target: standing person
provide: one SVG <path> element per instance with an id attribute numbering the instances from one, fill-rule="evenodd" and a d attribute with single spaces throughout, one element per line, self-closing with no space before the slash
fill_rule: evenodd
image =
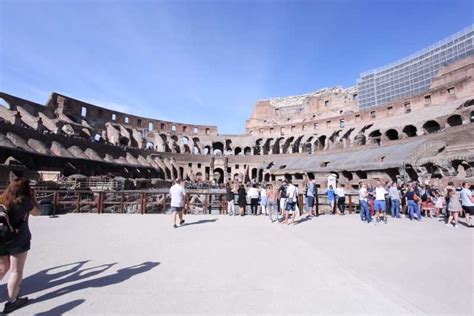
<path id="1" fill-rule="evenodd" d="M 377 180 L 375 191 L 375 212 L 376 220 L 375 222 L 377 223 L 381 221 L 380 217 L 382 214 L 385 223 L 387 223 L 386 209 L 386 205 L 385 196 L 387 193 L 386 189 L 383 187 L 381 182 Z"/>
<path id="2" fill-rule="evenodd" d="M 332 186 L 333 185 L 330 185 L 327 191 L 326 196 L 327 194 L 328 203 L 331 209 L 331 214 L 333 214 L 334 215 L 336 211 L 335 210 L 335 192 Z"/>
<path id="3" fill-rule="evenodd" d="M 245 211 L 247 203 L 247 194 L 245 188 L 243 184 L 242 183 L 239 187 L 238 192 L 238 203 L 240 211 L 240 215 L 243 216 L 245 215 Z"/>
<path id="4" fill-rule="evenodd" d="M 169 192 L 171 199 L 171 208 L 173 215 L 173 227 L 177 229 L 176 220 L 177 215 L 179 216 L 180 222 L 180 226 L 181 226 L 186 222 L 183 218 L 183 211 L 185 204 L 185 199 L 186 193 L 184 188 L 181 184 L 181 180 L 179 179 L 180 178 L 176 179 L 175 184 L 171 187 Z"/>
<path id="5" fill-rule="evenodd" d="M 450 214 L 448 218 L 448 222 L 447 222 L 446 226 L 450 226 L 452 223 L 453 217 L 454 219 L 454 228 L 457 228 L 458 218 L 460 213 L 462 209 L 462 207 L 459 194 L 454 190 L 449 190 L 448 192 L 449 202 L 448 206 L 448 210 Z"/>
<path id="6" fill-rule="evenodd" d="M 414 189 L 411 185 L 409 186 L 408 187 L 408 191 L 405 196 L 406 202 L 408 206 L 408 210 L 410 218 L 410 220 L 413 220 L 416 214 L 416 218 L 418 221 L 421 220 L 421 216 L 419 208 L 417 203 L 415 200 L 417 196 L 416 195 L 414 191 Z"/>
<path id="7" fill-rule="evenodd" d="M 248 195 L 250 199 L 251 213 L 254 215 L 258 215 L 258 211 L 259 193 L 257 188 L 257 184 L 252 184 L 252 186 L 248 191 Z"/>
<path id="8" fill-rule="evenodd" d="M 344 215 L 345 209 L 345 186 L 346 185 L 342 184 L 340 186 L 336 188 L 335 194 L 337 197 L 337 206 L 339 211 L 341 215 Z"/>
<path id="9" fill-rule="evenodd" d="M 445 202 L 444 198 L 443 198 L 438 190 L 436 191 L 435 192 L 435 216 L 438 217 L 440 216 L 441 212 L 444 207 Z"/>
<path id="10" fill-rule="evenodd" d="M 28 252 L 31 245 L 31 233 L 29 229 L 28 220 L 30 214 L 35 216 L 40 215 L 39 205 L 30 187 L 28 179 L 15 179 L 7 188 L 0 197 L 0 202 L 3 206 L 0 207 L 3 219 L 7 219 L 14 231 L 11 235 L 0 243 L 0 281 L 5 276 L 8 271 L 10 272 L 7 285 L 8 295 L 8 300 L 5 304 L 3 313 L 7 314 L 15 310 L 20 308 L 28 303 L 28 297 L 19 297 L 20 288 L 23 277 L 23 272 Z"/>
<path id="11" fill-rule="evenodd" d="M 368 203 L 368 194 L 367 189 L 365 183 L 361 182 L 360 184 L 359 195 L 360 213 L 362 222 L 363 221 L 367 221 L 367 223 L 371 223 L 371 221 L 372 221 Z"/>
<path id="12" fill-rule="evenodd" d="M 389 194 L 391 202 L 391 214 L 392 218 L 397 217 L 395 218 L 400 218 L 400 200 L 401 202 L 400 193 L 396 182 L 393 182 L 390 188 L 389 189 Z"/>
<path id="13" fill-rule="evenodd" d="M 261 186 L 260 195 L 260 202 L 261 212 L 263 215 L 267 215 L 267 193 L 266 189 L 264 185 Z"/>
<path id="14" fill-rule="evenodd" d="M 315 198 L 317 193 L 316 189 L 316 185 L 313 178 L 312 180 L 309 176 L 310 175 L 306 175 L 307 179 L 306 197 L 307 213 L 308 211 L 307 217 L 314 216 L 316 216 L 315 209 L 314 211 L 315 205 Z"/>
<path id="15" fill-rule="evenodd" d="M 289 184 L 287 190 L 287 200 L 285 214 L 285 219 L 283 223 L 285 224 L 289 224 L 288 218 L 291 216 L 292 218 L 292 224 L 295 224 L 296 212 L 297 197 L 298 191 L 296 186 L 290 181 L 288 181 Z"/>
<path id="16" fill-rule="evenodd" d="M 470 216 L 474 214 L 474 198 L 470 189 L 470 184 L 467 182 L 463 182 L 462 185 L 462 189 L 460 193 L 462 205 L 462 207 L 465 213 L 466 221 L 467 225 L 471 228 Z"/>
<path id="17" fill-rule="evenodd" d="M 278 222 L 278 215 L 277 196 L 277 192 L 276 192 L 271 184 L 270 184 L 268 185 L 267 186 L 267 200 L 268 198 L 267 206 L 267 210 L 271 223 Z M 274 214 L 276 215 L 274 217 L 273 213 Z"/>
<path id="18" fill-rule="evenodd" d="M 445 200 L 445 215 L 446 223 L 448 223 L 449 216 L 450 216 L 448 208 L 450 199 L 448 193 L 451 190 L 455 191 L 454 183 L 450 181 L 446 187 L 444 192 Z"/>
<path id="19" fill-rule="evenodd" d="M 283 217 L 284 214 L 286 209 L 287 197 L 287 185 L 288 183 L 285 179 L 280 187 L 279 186 L 278 192 L 280 212 Z"/>
<path id="20" fill-rule="evenodd" d="M 229 216 L 231 216 L 235 214 L 234 197 L 234 193 L 230 183 L 227 183 L 226 186 L 226 192 L 227 208 L 227 212 Z"/>

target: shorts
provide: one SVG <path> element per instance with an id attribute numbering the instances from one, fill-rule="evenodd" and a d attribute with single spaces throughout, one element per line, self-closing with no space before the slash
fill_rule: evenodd
<path id="1" fill-rule="evenodd" d="M 375 204 L 374 208 L 377 213 L 377 211 L 380 212 L 385 212 L 386 210 L 386 204 L 385 200 L 375 200 Z"/>
<path id="2" fill-rule="evenodd" d="M 297 202 L 287 202 L 286 207 L 286 211 L 292 212 L 295 211 L 296 203 Z"/>
<path id="3" fill-rule="evenodd" d="M 310 209 L 311 208 L 314 206 L 314 197 L 312 196 L 307 196 L 307 205 Z"/>
<path id="4" fill-rule="evenodd" d="M 26 240 L 28 241 L 13 241 L 9 243 L 4 245 L 0 245 L 0 256 L 3 256 L 16 255 L 27 251 L 30 250 L 31 244 L 31 240 Z"/>
<path id="5" fill-rule="evenodd" d="M 177 212 L 178 213 L 182 212 L 184 207 L 171 207 L 171 211 L 173 212 Z"/>
<path id="6" fill-rule="evenodd" d="M 463 210 L 470 215 L 474 215 L 474 206 L 462 206 Z"/>

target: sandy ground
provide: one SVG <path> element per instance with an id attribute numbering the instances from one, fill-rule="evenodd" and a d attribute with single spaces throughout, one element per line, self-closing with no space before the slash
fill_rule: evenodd
<path id="1" fill-rule="evenodd" d="M 447 227 L 436 219 L 428 219 L 423 222 L 411 222 L 406 219 L 390 219 L 388 224 L 370 225 L 360 222 L 358 215 L 334 216 L 327 215 L 292 226 L 270 224 L 266 217 L 188 216 L 186 226 L 173 229 L 170 215 L 120 215 L 72 214 L 53 218 L 43 217 L 31 219 L 33 242 L 27 263 L 22 293 L 30 297 L 30 304 L 14 314 L 21 315 L 47 315 L 74 314 L 79 315 L 182 314 L 186 313 L 205 314 L 290 314 L 467 314 L 472 314 L 474 298 L 473 289 L 473 229 L 461 225 L 456 229 Z M 6 289 L 3 279 L 1 298 L 5 301 Z"/>

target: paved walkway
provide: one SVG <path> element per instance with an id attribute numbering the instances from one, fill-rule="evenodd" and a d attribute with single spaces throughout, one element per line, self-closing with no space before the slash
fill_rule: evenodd
<path id="1" fill-rule="evenodd" d="M 473 230 L 462 226 L 456 229 L 447 227 L 435 219 L 429 219 L 421 223 L 405 219 L 391 220 L 385 225 L 370 226 L 359 221 L 357 215 L 335 216 L 328 215 L 293 226 L 270 224 L 265 217 L 188 216 L 188 225 L 173 230 L 170 215 L 92 215 L 81 214 L 47 218 L 32 218 L 33 245 L 27 264 L 23 293 L 33 299 L 30 305 L 18 311 L 18 315 L 57 315 L 65 313 L 81 315 L 106 314 L 209 313 L 215 314 L 248 313 L 285 314 L 291 313 L 348 314 L 470 314 L 473 310 Z M 2 299 L 7 294 L 3 284 Z"/>

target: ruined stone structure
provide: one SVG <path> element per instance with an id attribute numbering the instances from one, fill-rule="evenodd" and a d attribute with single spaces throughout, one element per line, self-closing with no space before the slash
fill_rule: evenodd
<path id="1" fill-rule="evenodd" d="M 382 180 L 411 179 L 446 181 L 470 178 L 474 180 L 474 67 L 474 56 L 470 55 L 441 69 L 432 82 L 428 91 L 376 107 L 360 109 L 357 103 L 357 88 L 330 88 L 303 95 L 258 101 L 246 125 L 246 133 L 242 135 L 219 135 L 216 127 L 163 121 L 117 112 L 87 103 L 53 92 L 46 104 L 42 105 L 0 92 L 0 182 L 5 183 L 12 173 L 33 178 L 37 177 L 37 171 L 59 171 L 65 176 L 73 174 L 123 176 L 121 177 L 170 180 L 177 177 L 188 179 L 215 179 L 221 182 L 231 180 L 269 182 L 289 178 L 302 182 L 305 172 L 314 175 L 319 185 L 324 188 L 328 174 L 335 174 L 340 181 L 354 187 L 363 179 L 377 178 Z"/>

